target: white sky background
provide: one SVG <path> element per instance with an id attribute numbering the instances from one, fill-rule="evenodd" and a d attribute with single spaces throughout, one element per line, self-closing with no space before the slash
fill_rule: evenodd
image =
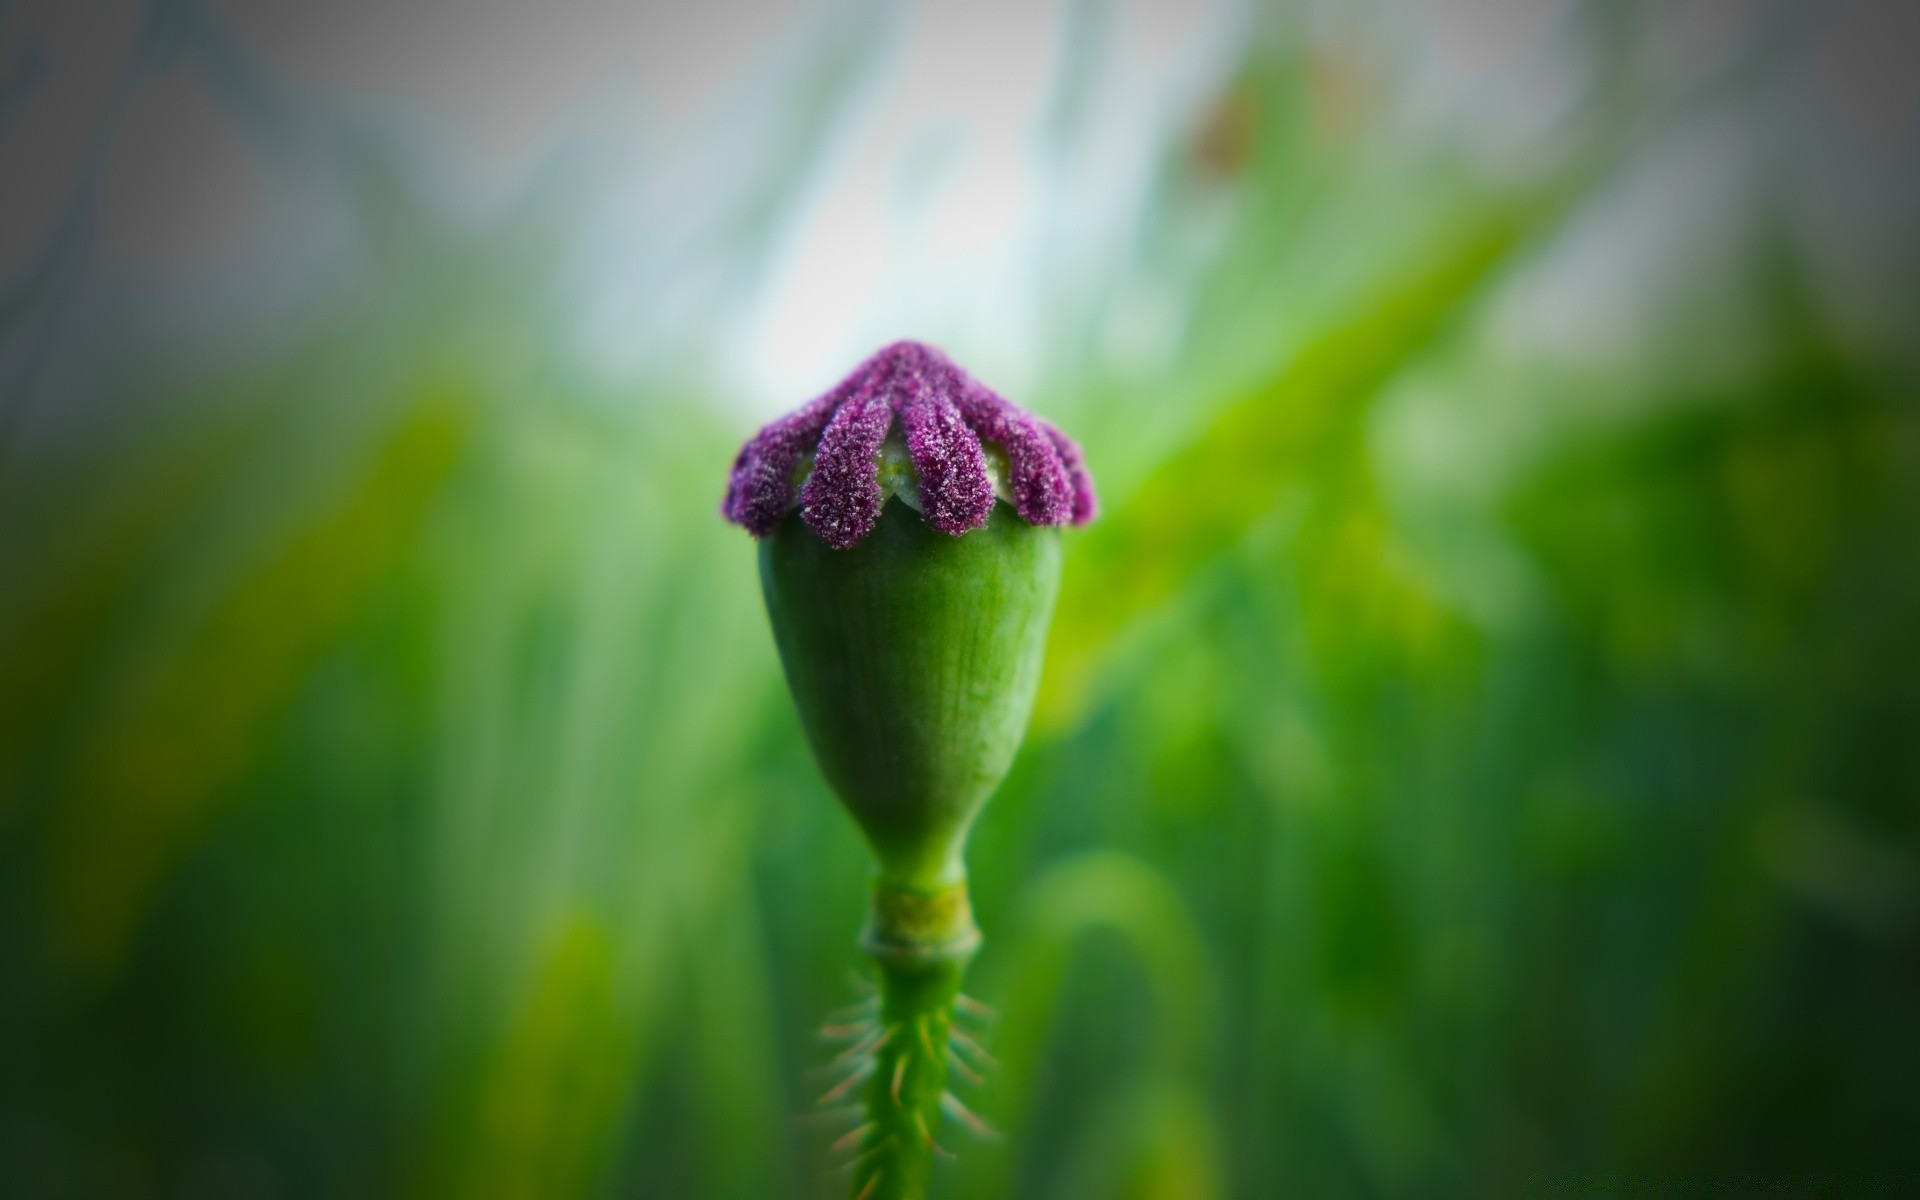
<path id="1" fill-rule="evenodd" d="M 1048 255 L 1047 205 L 1072 192 L 1074 236 L 1092 246 L 1125 243 L 1167 135 L 1189 125 L 1235 63 L 1246 18 L 1233 0 L 1131 0 L 1111 8 L 1095 121 L 1079 162 L 1093 179 L 1061 179 L 1038 141 L 1063 61 L 1066 5 L 1017 0 L 913 5 L 803 5 L 766 0 L 670 5 L 554 0 L 535 5 L 446 0 L 210 0 L 207 7 L 251 57 L 298 89 L 417 132 L 438 194 L 481 223 L 510 205 L 563 148 L 598 140 L 605 148 L 561 300 L 585 362 L 619 376 L 655 366 L 686 338 L 671 310 L 701 283 L 685 252 L 759 164 L 778 89 L 828 20 L 871 25 L 883 49 L 859 104 L 801 194 L 807 201 L 784 230 L 757 297 L 735 312 L 722 371 L 763 410 L 786 407 L 892 336 L 956 337 L 1016 373 L 1030 358 L 1032 276 Z M 351 252 L 350 231 L 307 177 L 263 157 L 190 71 L 144 79 L 95 165 L 105 183 L 92 279 L 137 294 L 165 340 L 230 342 L 235 331 L 305 297 L 300 284 Z M 0 279 L 28 269 L 88 168 L 139 25 L 140 4 L 119 4 L 105 21 L 53 2 L 0 19 L 2 44 L 30 44 L 46 81 L 13 131 L 0 130 Z"/>
<path id="2" fill-rule="evenodd" d="M 563 0 L 516 4 L 459 0 L 204 0 L 248 55 L 304 93 L 408 131 L 453 218 L 482 223 L 511 206 L 566 150 L 587 146 L 600 160 L 554 304 L 581 363 L 619 379 L 661 367 L 701 335 L 726 346 L 702 363 L 761 414 L 814 394 L 880 342 L 908 334 L 938 341 L 1015 395 L 1033 378 L 1060 275 L 1130 254 L 1147 188 L 1169 139 L 1190 129 L 1237 63 L 1253 21 L 1242 0 L 815 4 L 744 0 L 672 5 Z M 249 331 L 288 325 L 356 244 L 340 198 L 262 148 L 188 71 L 138 78 L 117 124 L 112 114 L 142 5 L 42 3 L 0 8 L 0 97 L 17 84 L 25 102 L 0 125 L 0 287 L 30 273 L 85 179 L 98 178 L 100 202 L 71 354 L 84 360 L 110 314 L 133 345 L 226 351 Z M 1681 134 L 1520 287 L 1506 319 L 1514 338 L 1573 354 L 1622 353 L 1650 320 L 1645 298 L 1701 272 L 1725 241 L 1726 213 L 1755 169 L 1804 177 L 1797 198 L 1844 286 L 1871 298 L 1912 258 L 1916 129 L 1920 129 L 1920 5 L 1844 5 L 1780 74 L 1778 111 Z M 1491 173 L 1521 165 L 1584 78 L 1546 0 L 1412 0 L 1383 7 L 1301 3 L 1301 21 L 1319 37 L 1396 35 L 1405 128 L 1415 136 L 1454 140 Z M 742 299 L 713 290 L 697 257 L 735 194 L 761 170 L 784 86 L 825 29 L 868 31 L 883 50 Z M 1707 66 L 1737 42 L 1755 6 L 1742 0 L 1684 0 L 1645 65 L 1650 80 Z M 1050 153 L 1042 138 L 1057 101 L 1073 20 L 1098 25 L 1085 120 L 1071 156 Z"/>

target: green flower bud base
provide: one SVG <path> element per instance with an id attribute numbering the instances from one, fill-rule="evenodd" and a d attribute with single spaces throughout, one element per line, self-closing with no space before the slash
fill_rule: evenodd
<path id="1" fill-rule="evenodd" d="M 771 624 L 804 730 L 825 777 L 866 836 L 878 865 L 863 946 L 878 970 L 879 1012 L 848 1053 L 854 1076 L 866 1081 L 866 1122 L 844 1141 L 855 1153 L 852 1195 L 859 1200 L 918 1200 L 924 1196 L 943 1112 L 975 1126 L 978 1122 L 948 1090 L 949 1072 L 976 1073 L 954 1047 L 985 1057 L 953 1022 L 962 976 L 980 941 L 967 895 L 963 848 L 973 822 L 1011 764 L 1030 719 L 1060 575 L 1059 531 L 1026 523 L 1005 504 L 996 504 L 985 526 L 959 537 L 940 532 L 898 500 L 886 504 L 872 533 L 846 549 L 830 548 L 793 513 L 760 547 L 761 576 Z"/>
<path id="2" fill-rule="evenodd" d="M 1059 531 L 1030 525 L 998 503 L 985 527 L 958 538 L 938 532 L 898 499 L 887 505 L 872 533 L 846 550 L 831 549 L 793 515 L 760 546 L 762 584 L 785 673 L 811 747 L 830 785 L 866 833 L 885 881 L 926 891 L 964 880 L 962 856 L 967 830 L 1011 764 L 1030 719 L 1060 574 Z"/>

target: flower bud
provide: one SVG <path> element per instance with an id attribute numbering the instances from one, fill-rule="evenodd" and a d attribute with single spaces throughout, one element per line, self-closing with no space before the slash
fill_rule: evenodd
<path id="1" fill-rule="evenodd" d="M 1077 447 L 1063 435 L 989 391 L 928 346 L 899 342 L 880 352 L 825 396 L 764 429 L 738 456 L 724 514 L 761 538 L 761 580 L 784 671 L 816 760 L 874 849 L 884 883 L 931 892 L 963 881 L 962 850 L 972 822 L 1011 764 L 1031 714 L 1060 573 L 1059 526 L 1091 520 L 1096 500 Z"/>

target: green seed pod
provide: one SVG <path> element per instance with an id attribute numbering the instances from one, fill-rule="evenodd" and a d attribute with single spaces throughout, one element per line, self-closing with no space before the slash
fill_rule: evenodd
<path id="1" fill-rule="evenodd" d="M 809 741 L 824 774 L 871 843 L 884 881 L 907 888 L 938 889 L 964 879 L 961 853 L 969 827 L 1012 763 L 1030 717 L 1060 575 L 1059 531 L 1025 524 L 1007 505 L 997 503 L 986 526 L 957 539 L 938 532 L 902 501 L 888 503 L 870 535 L 846 550 L 832 549 L 793 515 L 760 548 L 762 587 L 784 670 Z"/>
<path id="2" fill-rule="evenodd" d="M 881 994 L 862 1020 L 836 1030 L 854 1043 L 837 1061 L 849 1072 L 821 1101 L 835 1104 L 864 1084 L 866 1121 L 840 1142 L 854 1152 L 855 1200 L 916 1200 L 924 1196 L 943 1113 L 979 1131 L 985 1128 L 947 1087 L 950 1074 L 978 1078 L 986 1053 L 955 1024 L 956 1013 L 974 1005 L 958 994 L 965 968 L 980 943 L 966 887 L 964 848 L 969 829 L 1013 761 L 1031 714 L 1062 566 L 1058 526 L 1090 521 L 1096 502 L 1077 447 L 1068 438 L 987 390 L 927 346 L 901 342 L 877 354 L 832 392 L 762 431 L 739 454 L 723 513 L 759 538 L 762 586 L 781 661 L 811 748 L 827 779 L 870 843 L 878 866 L 862 946 L 875 964 Z"/>

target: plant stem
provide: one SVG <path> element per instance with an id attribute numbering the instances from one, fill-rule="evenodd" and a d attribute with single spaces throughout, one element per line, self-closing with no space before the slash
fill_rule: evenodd
<path id="1" fill-rule="evenodd" d="M 925 1200 L 933 1157 L 947 1153 L 937 1142 L 947 1087 L 954 1007 L 964 972 L 980 942 L 963 881 L 930 890 L 881 881 L 874 885 L 869 921 L 861 942 L 877 968 L 881 1000 L 877 1040 L 870 1051 L 874 1070 L 866 1086 L 866 1119 L 854 1164 L 851 1195 L 857 1200 Z"/>

